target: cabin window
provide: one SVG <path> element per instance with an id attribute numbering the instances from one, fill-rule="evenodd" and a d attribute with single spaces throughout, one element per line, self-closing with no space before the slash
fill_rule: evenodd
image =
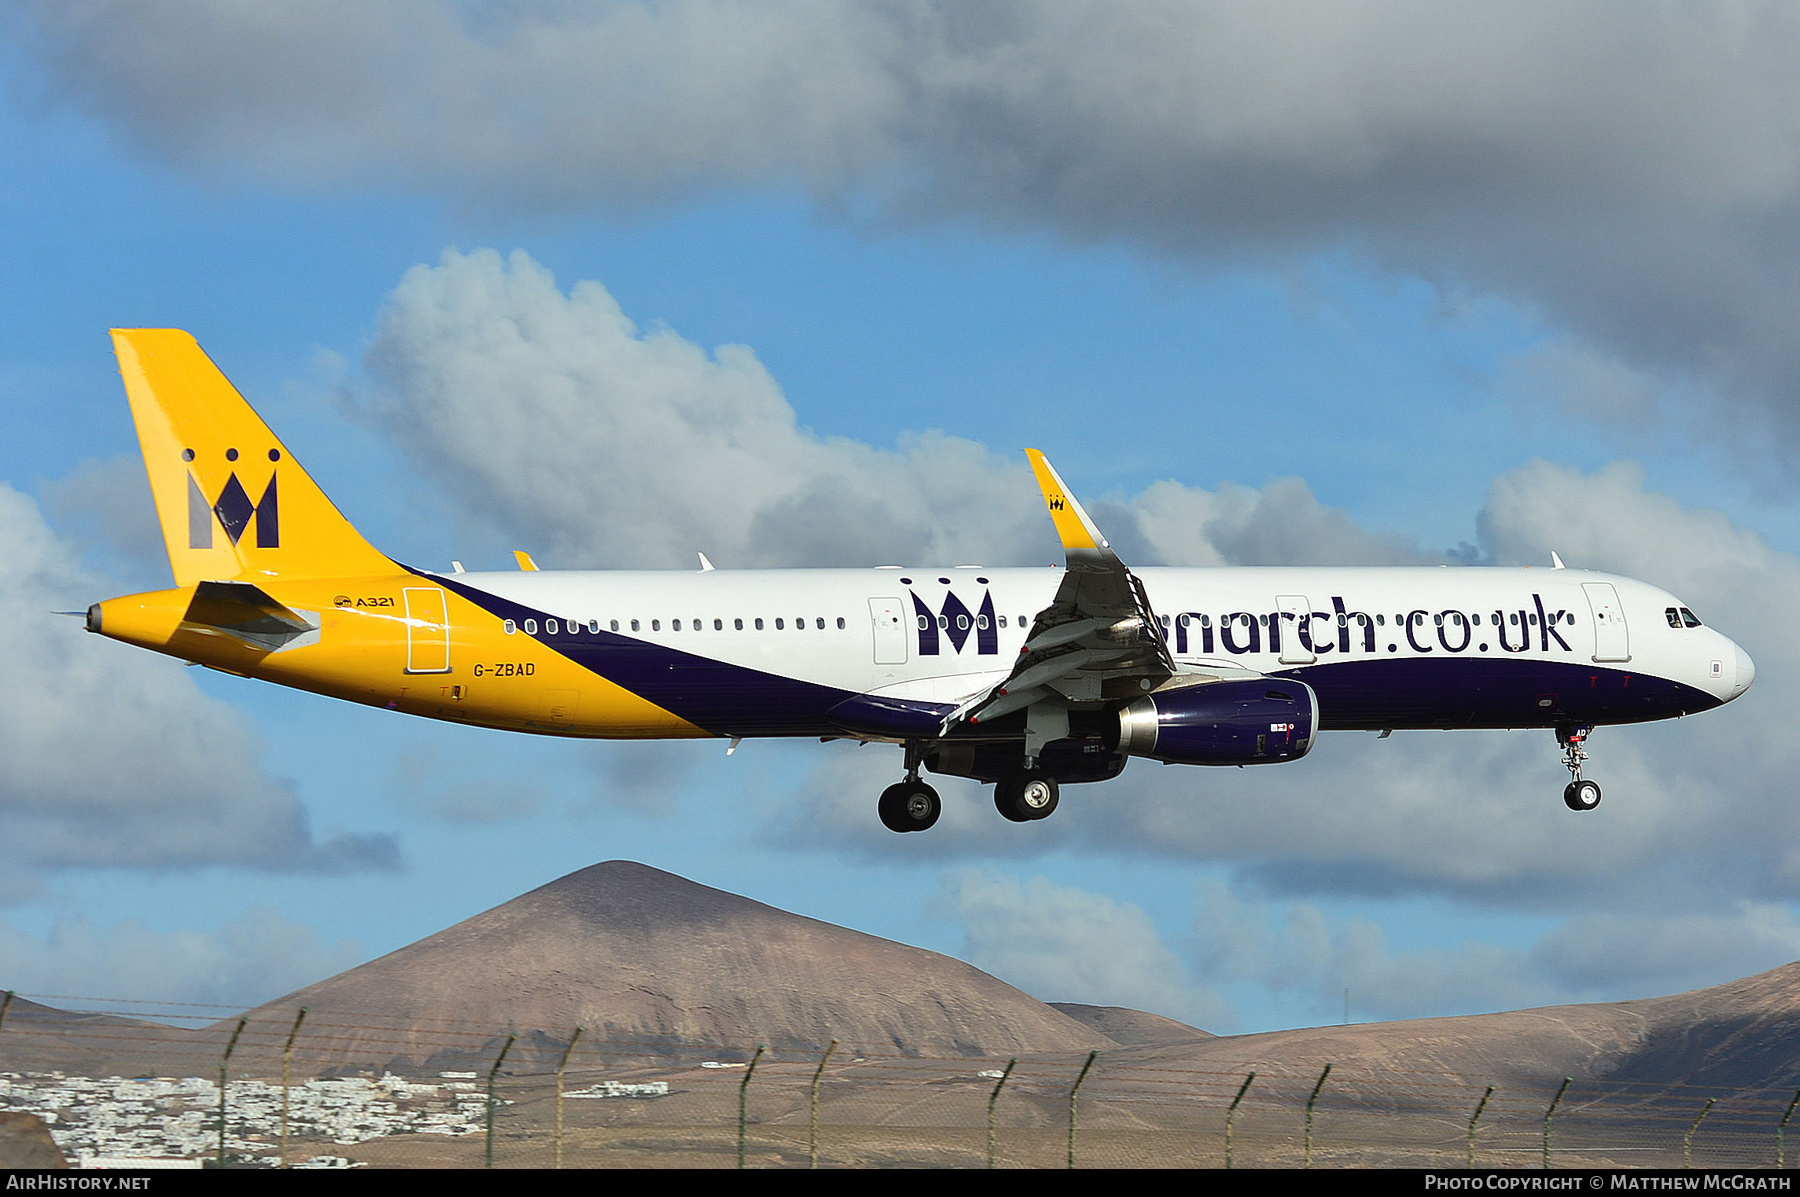
<path id="1" fill-rule="evenodd" d="M 682 621 L 679 619 L 673 619 L 671 622 L 671 630 L 676 631 L 682 630 Z"/>
<path id="2" fill-rule="evenodd" d="M 754 620 L 754 626 L 755 630 L 764 630 L 764 620 L 759 617 Z"/>
<path id="3" fill-rule="evenodd" d="M 700 630 L 704 630 L 704 620 L 697 618 L 691 621 L 692 630 L 698 631 Z"/>
<path id="4" fill-rule="evenodd" d="M 714 630 L 723 630 L 723 620 L 716 618 L 713 620 Z"/>
<path id="5" fill-rule="evenodd" d="M 535 635 L 538 630 L 537 620 L 529 618 L 524 621 L 524 628 L 527 634 Z"/>
<path id="6" fill-rule="evenodd" d="M 846 627 L 846 621 L 844 617 L 838 617 L 836 620 L 836 625 L 839 630 L 844 630 Z"/>
<path id="7" fill-rule="evenodd" d="M 959 630 L 967 630 L 970 625 L 969 617 L 965 614 L 959 614 L 956 618 L 956 623 Z"/>
<path id="8" fill-rule="evenodd" d="M 825 619 L 822 617 L 817 617 L 815 621 L 816 626 L 816 630 L 823 630 L 825 627 Z"/>
<path id="9" fill-rule="evenodd" d="M 740 618 L 734 618 L 733 622 L 735 631 L 736 630 L 742 631 L 744 627 L 743 620 Z"/>
<path id="10" fill-rule="evenodd" d="M 514 620 L 510 619 L 506 619 L 503 624 L 503 629 L 505 634 L 510 635 L 515 634 L 517 630 L 517 626 Z"/>
<path id="11" fill-rule="evenodd" d="M 661 627 L 660 620 L 654 618 L 651 622 L 651 631 L 660 631 Z"/>
<path id="12" fill-rule="evenodd" d="M 1005 629 L 1008 625 L 1008 617 L 1001 615 L 998 618 L 998 626 Z"/>
<path id="13" fill-rule="evenodd" d="M 777 617 L 774 622 L 775 624 L 775 630 L 784 630 L 785 625 L 782 617 Z"/>
<path id="14" fill-rule="evenodd" d="M 636 632 L 640 630 L 640 620 L 633 618 L 635 619 L 630 620 L 630 627 L 631 631 Z"/>
<path id="15" fill-rule="evenodd" d="M 611 631 L 617 633 L 620 629 L 620 625 L 618 620 L 615 619 L 610 621 L 609 627 Z"/>
<path id="16" fill-rule="evenodd" d="M 559 629 L 558 621 L 552 618 L 545 620 L 544 629 L 547 635 L 554 635 L 558 633 Z"/>
<path id="17" fill-rule="evenodd" d="M 947 630 L 949 625 L 947 616 L 939 615 L 937 620 L 938 626 L 941 629 Z"/>

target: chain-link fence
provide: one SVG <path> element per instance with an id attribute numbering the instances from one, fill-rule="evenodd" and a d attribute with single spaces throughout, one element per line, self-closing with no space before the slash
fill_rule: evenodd
<path id="1" fill-rule="evenodd" d="M 122 1015 L 73 1015 L 19 1003 L 0 1015 L 0 1109 L 43 1116 L 69 1160 L 182 1158 L 251 1166 L 468 1167 L 1347 1167 L 1766 1167 L 1786 1164 L 1799 1094 L 1575 1078 L 1475 1078 L 1340 1065 L 1213 1070 L 1171 1048 L 1133 1048 L 1069 1056 L 920 1058 L 853 1044 L 696 1046 L 573 1028 L 565 1035 L 400 1021 L 377 1014 L 301 1012 L 229 1020 L 190 1030 Z"/>

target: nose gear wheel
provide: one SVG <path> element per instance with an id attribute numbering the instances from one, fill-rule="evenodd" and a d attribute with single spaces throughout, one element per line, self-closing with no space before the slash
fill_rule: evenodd
<path id="1" fill-rule="evenodd" d="M 1564 803 L 1573 811 L 1591 811 L 1599 805 L 1601 800 L 1601 788 L 1597 783 L 1582 778 L 1582 767 L 1588 756 L 1583 746 L 1592 729 L 1588 726 L 1565 726 L 1556 728 L 1556 736 L 1563 749 L 1564 763 L 1571 775 L 1571 780 L 1564 790 Z"/>

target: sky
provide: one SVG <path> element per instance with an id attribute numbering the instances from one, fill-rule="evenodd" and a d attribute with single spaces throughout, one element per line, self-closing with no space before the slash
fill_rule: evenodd
<path id="1" fill-rule="evenodd" d="M 0 18 L 0 986 L 67 1004 L 116 998 L 147 1012 L 250 1006 L 396 948 L 595 861 L 628 858 L 810 916 L 961 957 L 1044 999 L 1138 1006 L 1222 1033 L 1651 996 L 1727 981 L 1800 957 L 1800 752 L 1789 724 L 1800 657 L 1800 405 L 1800 13 L 1784 4 L 1347 4 L 701 3 L 14 0 Z M 1548 564 L 1550 556 L 1667 586 L 1756 659 L 1757 686 L 1728 708 L 1674 723 L 1600 730 L 1589 744 L 1605 805 L 1574 816 L 1550 732 L 1331 734 L 1300 763 L 1211 771 L 1136 762 L 1115 782 L 1068 788 L 1053 820 L 1006 824 L 974 782 L 939 778 L 946 813 L 932 833 L 896 837 L 875 821 L 874 796 L 902 772 L 897 749 L 807 742 L 580 743 L 437 725 L 208 672 L 87 635 L 62 612 L 169 581 L 107 327 L 172 326 L 191 330 L 364 534 L 409 565 L 508 568 L 516 547 L 550 568 L 736 567 L 1055 562 L 1061 555 L 1021 450 L 1043 448 L 1130 564 Z"/>

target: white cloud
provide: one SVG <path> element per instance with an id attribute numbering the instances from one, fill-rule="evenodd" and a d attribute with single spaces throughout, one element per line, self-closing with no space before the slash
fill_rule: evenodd
<path id="1" fill-rule="evenodd" d="M 1367 917 L 1335 917 L 1311 901 L 1275 901 L 1211 883 L 1202 885 L 1196 913 L 1193 973 L 1205 984 L 1312 994 L 1316 1009 L 1338 1011 L 1347 988 L 1353 1017 L 1385 1019 L 1482 1012 L 1576 1002 L 1647 997 L 1699 988 L 1784 965 L 1800 954 L 1800 922 L 1789 908 L 1740 901 L 1714 913 L 1678 914 L 1577 911 L 1530 943 L 1505 946 L 1469 938 L 1451 947 L 1393 948 L 1382 926 Z"/>
<path id="2" fill-rule="evenodd" d="M 7 988 L 29 994 L 42 994 L 47 1004 L 81 1005 L 65 999 L 124 999 L 138 1003 L 186 1003 L 246 1009 L 361 963 L 362 948 L 351 942 L 326 943 L 314 929 L 265 908 L 252 908 L 225 923 L 214 933 L 198 931 L 158 932 L 133 919 L 103 929 L 84 919 L 59 920 L 41 940 L 0 922 L 0 972 Z M 178 1008 L 148 1017 L 176 1017 L 188 1012 Z"/>
<path id="3" fill-rule="evenodd" d="M 962 219 L 1005 228 L 1048 228 L 1074 240 L 1119 239 L 1194 262 L 1271 262 L 1330 246 L 1441 282 L 1518 298 L 1605 355 L 1755 397 L 1789 421 L 1800 350 L 1793 291 L 1800 198 L 1799 17 L 1790 5 L 1510 5 L 1149 3 L 1139 5 L 771 0 L 464 5 L 445 0 L 241 4 L 231 0 L 32 0 L 12 22 L 53 94 L 99 114 L 167 158 L 207 174 L 251 173 L 300 186 L 388 186 L 502 211 L 636 209 L 727 188 L 803 189 L 831 209 L 873 209 L 881 220 Z"/>
<path id="4" fill-rule="evenodd" d="M 1145 912 L 1135 905 L 1040 878 L 1022 881 L 981 872 L 967 872 L 945 879 L 946 896 L 966 929 L 962 958 L 1043 1000 L 1122 1006 L 1158 1013 L 1202 1026 L 1215 1025 L 1230 1015 L 1216 994 L 1193 986 L 1179 957 L 1163 943 Z"/>
<path id="5" fill-rule="evenodd" d="M 583 281 L 564 294 L 548 271 L 523 254 L 446 252 L 438 265 L 411 269 L 390 299 L 366 358 L 379 386 L 363 405 L 445 489 L 466 516 L 532 548 L 546 566 L 692 567 L 699 549 L 727 567 L 943 562 L 1005 563 L 1056 558 L 1054 535 L 1025 462 L 938 432 L 916 433 L 891 450 L 805 431 L 779 387 L 748 346 L 724 346 L 710 352 L 666 328 L 640 330 L 599 282 Z M 1262 489 L 1231 487 L 1212 493 L 1161 481 L 1132 503 L 1094 503 L 1107 522 L 1158 560 L 1180 564 L 1331 562 L 1377 564 L 1426 559 L 1395 539 L 1357 529 L 1343 512 L 1322 506 L 1300 479 L 1284 479 Z"/>
<path id="6" fill-rule="evenodd" d="M 321 843 L 312 835 L 305 811 L 287 786 L 261 773 L 255 736 L 236 710 L 203 694 L 178 663 L 87 634 L 78 619 L 53 615 L 52 610 L 80 610 L 111 592 L 106 582 L 81 570 L 28 497 L 0 484 L 0 672 L 7 684 L 0 688 L 0 887 L 16 898 L 34 889 L 46 869 L 105 866 L 159 869 L 230 863 L 278 871 L 392 867 L 396 847 L 386 836 L 343 836 Z"/>
<path id="7" fill-rule="evenodd" d="M 640 330 L 599 283 L 579 283 L 565 296 L 547 271 L 523 254 L 447 252 L 438 266 L 410 270 L 386 307 L 367 361 L 381 385 L 371 410 L 426 468 L 450 487 L 465 511 L 528 540 L 545 565 L 692 567 L 696 550 L 711 550 L 722 566 L 860 564 L 905 560 L 982 560 L 1001 547 L 1050 538 L 1024 463 L 999 459 L 973 443 L 933 432 L 889 452 L 804 431 L 776 383 L 747 346 L 725 346 L 709 352 L 667 329 Z"/>

